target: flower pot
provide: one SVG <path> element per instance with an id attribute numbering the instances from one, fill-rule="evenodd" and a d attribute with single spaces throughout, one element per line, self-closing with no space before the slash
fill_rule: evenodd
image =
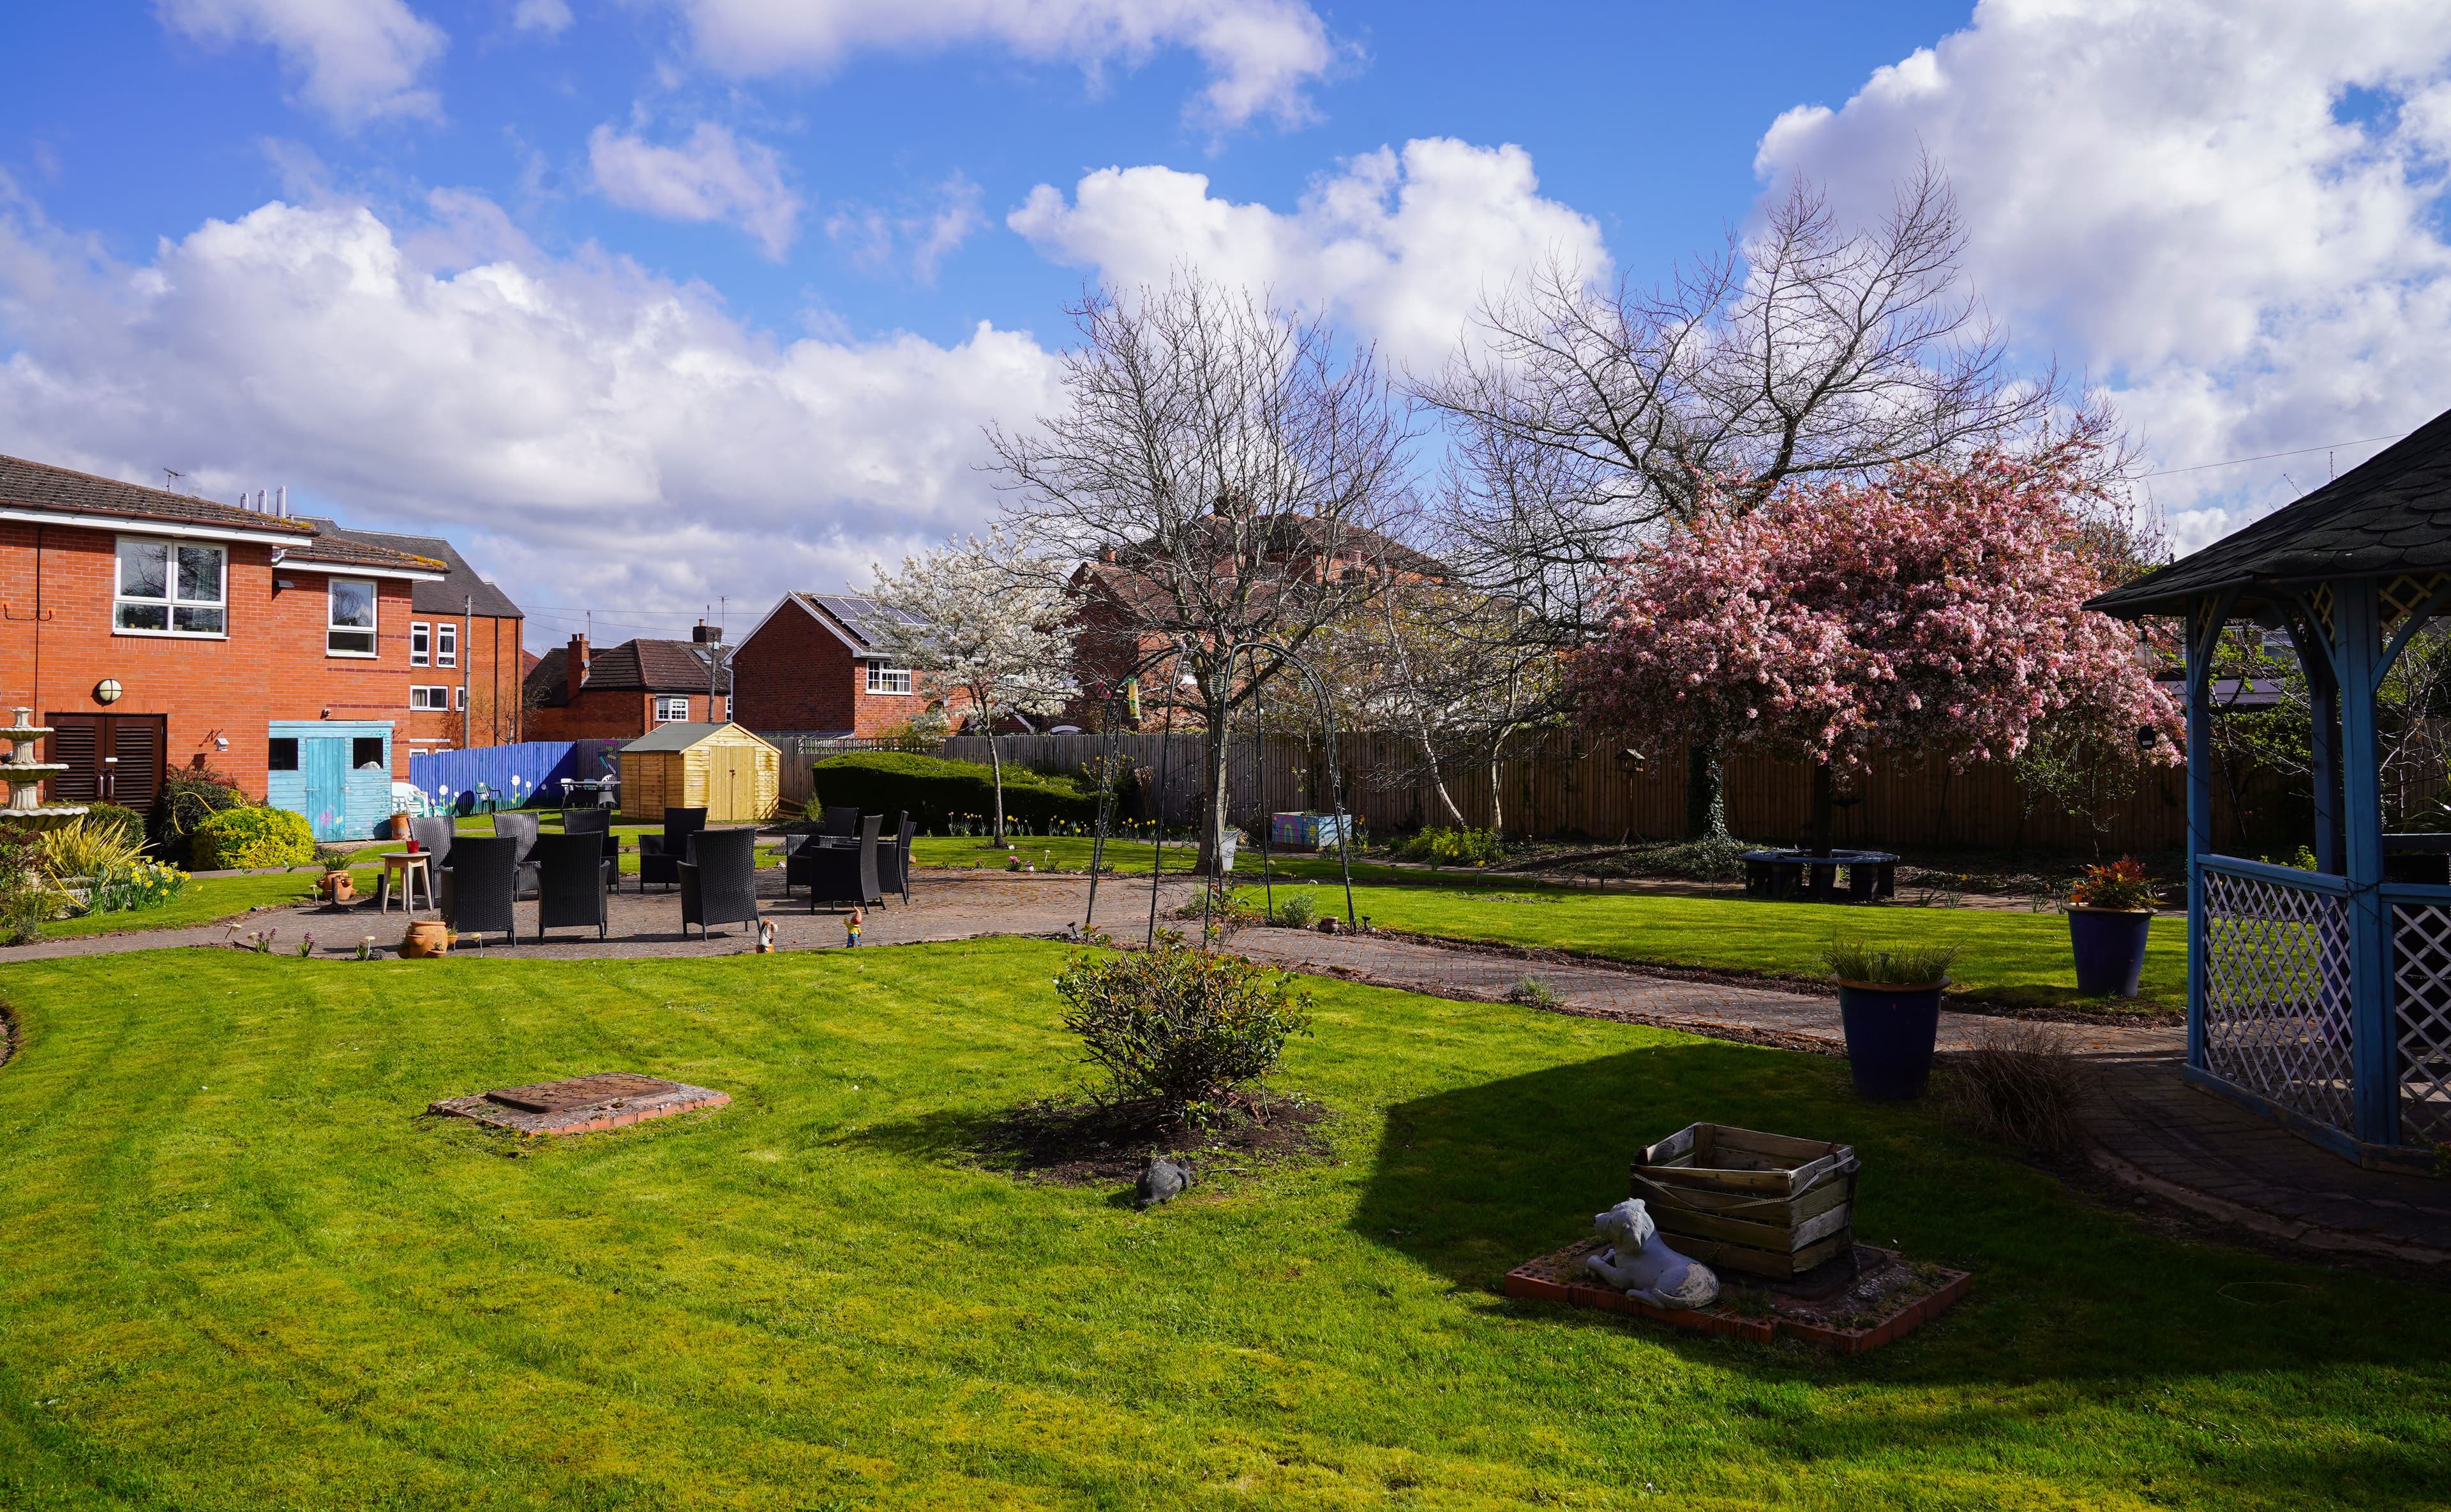
<path id="1" fill-rule="evenodd" d="M 1858 1094 L 1872 1100 L 1900 1100 L 1919 1097 L 1926 1090 L 1934 1051 L 1940 1000 L 1945 983 L 1915 987 L 1840 982 L 1840 1007 L 1852 1078 Z"/>
<path id="2" fill-rule="evenodd" d="M 347 871 L 324 874 L 319 883 L 319 891 L 327 901 L 334 903 L 346 903 L 354 898 L 354 879 Z"/>
<path id="3" fill-rule="evenodd" d="M 403 958 L 422 958 L 438 957 L 446 953 L 451 941 L 451 935 L 446 926 L 439 920 L 422 920 L 410 923 L 401 944 L 400 952 Z"/>
<path id="4" fill-rule="evenodd" d="M 390 817 L 390 837 L 396 840 L 405 839 L 409 835 L 410 816 L 404 813 L 395 813 Z"/>
<path id="5" fill-rule="evenodd" d="M 2133 997 L 2137 992 L 2152 915 L 2150 912 L 2071 907 L 2068 912 L 2078 989 L 2082 994 Z"/>

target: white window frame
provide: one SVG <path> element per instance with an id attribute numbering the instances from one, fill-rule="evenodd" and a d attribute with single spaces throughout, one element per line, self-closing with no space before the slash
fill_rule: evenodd
<path id="1" fill-rule="evenodd" d="M 380 586 L 372 579 L 360 579 L 336 576 L 327 579 L 326 656 L 330 658 L 360 659 L 374 659 L 380 655 Z M 332 618 L 338 591 L 344 584 L 363 586 L 365 590 L 374 623 L 363 626 L 336 623 Z M 370 644 L 366 650 L 340 649 L 334 643 L 334 636 L 343 634 L 354 636 L 363 635 Z"/>
<path id="2" fill-rule="evenodd" d="M 432 626 L 426 621 L 412 621 L 410 628 L 410 665 L 415 666 L 425 666 L 429 664 L 429 651 L 431 644 Z"/>
<path id="3" fill-rule="evenodd" d="M 913 693 L 912 669 L 892 667 L 880 660 L 871 660 L 864 663 L 866 670 L 866 692 L 872 695 L 886 696 L 909 696 Z"/>
<path id="4" fill-rule="evenodd" d="M 121 536 L 115 538 L 113 574 L 113 635 L 194 639 L 228 639 L 228 548 L 222 543 L 170 537 Z M 166 550 L 164 598 L 131 597 L 124 592 L 122 553 L 128 544 L 158 546 Z M 212 551 L 221 563 L 219 597 L 211 600 L 181 599 L 178 590 L 178 555 L 183 548 Z M 180 609 L 212 609 L 221 612 L 222 629 L 215 631 L 184 630 L 175 627 Z M 166 625 L 159 629 L 121 625 L 121 611 L 128 605 L 163 609 Z"/>
<path id="5" fill-rule="evenodd" d="M 468 707 L 468 687 L 465 683 L 456 686 L 457 711 L 465 711 Z"/>
<path id="6" fill-rule="evenodd" d="M 409 708 L 416 712 L 449 712 L 451 689 L 446 685 L 413 685 L 410 689 Z"/>
<path id="7" fill-rule="evenodd" d="M 655 697 L 656 723 L 676 722 L 687 722 L 689 716 L 689 700 L 687 696 L 659 696 Z M 677 705 L 677 712 L 671 712 Z"/>
<path id="8" fill-rule="evenodd" d="M 451 621 L 441 621 L 435 625 L 434 666 L 449 668 L 457 667 L 459 625 Z"/>

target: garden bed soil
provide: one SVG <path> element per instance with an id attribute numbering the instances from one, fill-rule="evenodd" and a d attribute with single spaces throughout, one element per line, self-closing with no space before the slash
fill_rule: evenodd
<path id="1" fill-rule="evenodd" d="M 1971 1286 L 1971 1274 L 1907 1259 L 1897 1252 L 1857 1244 L 1852 1251 L 1786 1282 L 1762 1282 L 1720 1272 L 1721 1296 L 1712 1308 L 1674 1309 L 1657 1307 L 1605 1286 L 1582 1263 L 1607 1242 L 1595 1236 L 1518 1267 L 1503 1279 L 1509 1296 L 1555 1301 L 1708 1334 L 1725 1335 L 1763 1344 L 1789 1337 L 1843 1354 L 1861 1353 L 1893 1342 L 1962 1299 Z"/>
<path id="2" fill-rule="evenodd" d="M 1228 1102 L 1225 1117 L 1215 1126 L 1198 1126 L 1172 1119 L 1148 1104 L 1060 1103 L 1043 1100 L 1023 1105 L 995 1119 L 968 1150 L 983 1164 L 1028 1180 L 1069 1186 L 1093 1186 L 1136 1179 L 1148 1156 L 1188 1157 L 1199 1179 L 1215 1170 L 1324 1158 L 1330 1150 L 1322 1128 L 1333 1115 L 1324 1104 L 1295 1094 L 1237 1094 Z"/>

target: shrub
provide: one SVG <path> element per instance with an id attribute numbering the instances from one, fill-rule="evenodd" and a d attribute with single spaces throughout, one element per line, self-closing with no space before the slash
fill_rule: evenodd
<path id="1" fill-rule="evenodd" d="M 1436 866 L 1454 865 L 1488 865 L 1502 859 L 1504 849 L 1495 830 L 1431 828 L 1422 829 L 1402 847 L 1399 854 L 1406 858 L 1427 860 Z"/>
<path id="2" fill-rule="evenodd" d="M 1276 909 L 1276 922 L 1284 927 L 1302 929 L 1310 927 L 1319 915 L 1316 893 L 1310 889 L 1287 893 Z"/>
<path id="3" fill-rule="evenodd" d="M 2085 1082 L 2083 1065 L 2057 1031 L 2044 1025 L 2005 1020 L 1981 1031 L 1970 1051 L 1952 1058 L 1948 1098 L 1962 1120 L 1978 1134 L 2039 1155 L 2067 1155 L 2078 1147 L 2081 1136 L 2077 1111 Z"/>
<path id="4" fill-rule="evenodd" d="M 2108 910 L 2150 910 L 2156 902 L 2153 885 L 2142 863 L 2131 855 L 2111 863 L 2089 866 L 2070 889 L 2071 903 L 2079 907 Z"/>
<path id="5" fill-rule="evenodd" d="M 1555 1008 L 1561 1000 L 1541 978 L 1527 974 L 1520 977 L 1506 994 L 1508 1001 L 1523 1006 L 1539 1008 Z"/>
<path id="6" fill-rule="evenodd" d="M 42 874 L 55 882 L 88 879 L 99 882 L 132 869 L 143 856 L 138 842 L 127 837 L 119 824 L 108 820 L 98 823 L 89 815 L 74 823 L 41 832 L 36 842 Z"/>
<path id="7" fill-rule="evenodd" d="M 1924 987 L 1945 982 L 1948 969 L 1958 953 L 1955 948 L 1911 946 L 1878 949 L 1859 941 L 1834 941 L 1821 952 L 1829 968 L 1840 980 L 1879 986 Z"/>
<path id="8" fill-rule="evenodd" d="M 197 827 L 191 838 L 197 870 L 209 870 L 304 865 L 314 863 L 317 845 L 305 817 L 284 808 L 252 807 L 227 809 L 211 815 Z"/>
<path id="9" fill-rule="evenodd" d="M 1631 857 L 1632 869 L 1638 873 L 1704 883 L 1724 884 L 1743 879 L 1742 853 L 1757 846 L 1728 836 L 1707 836 L 1675 843 L 1642 847 Z"/>
<path id="10" fill-rule="evenodd" d="M 81 823 L 87 827 L 117 835 L 133 847 L 143 846 L 147 839 L 145 816 L 132 810 L 112 803 L 97 803 L 89 806 Z"/>
<path id="11" fill-rule="evenodd" d="M 197 829 L 215 814 L 249 806 L 246 795 L 225 776 L 210 768 L 175 769 L 168 774 L 148 822 L 155 848 L 167 861 L 189 862 L 192 855 L 192 838 Z"/>
<path id="12" fill-rule="evenodd" d="M 1107 1072 L 1114 1100 L 1154 1102 L 1169 1116 L 1199 1122 L 1216 1115 L 1232 1090 L 1265 1075 L 1276 1066 L 1287 1037 L 1309 1032 L 1311 997 L 1294 986 L 1291 973 L 1273 972 L 1241 957 L 1188 948 L 1170 931 L 1147 951 L 1083 952 L 1070 959 L 1054 981 L 1067 1006 L 1065 1026 L 1084 1039 L 1090 1061 Z"/>
<path id="13" fill-rule="evenodd" d="M 55 887 L 39 874 L 39 843 L 34 834 L 18 827 L 0 824 L 0 945 L 25 944 L 37 936 L 41 925 L 57 910 L 61 898 Z"/>
<path id="14" fill-rule="evenodd" d="M 901 753 L 868 752 L 831 757 L 813 764 L 815 792 L 808 810 L 814 816 L 826 805 L 856 805 L 863 813 L 883 814 L 890 823 L 898 812 L 907 810 L 924 831 L 945 831 L 960 816 L 992 815 L 994 800 L 993 770 L 988 765 Z M 1069 776 L 1051 776 L 1007 764 L 1003 782 L 1007 818 L 1036 829 L 1056 821 L 1094 823 L 1097 796 Z"/>

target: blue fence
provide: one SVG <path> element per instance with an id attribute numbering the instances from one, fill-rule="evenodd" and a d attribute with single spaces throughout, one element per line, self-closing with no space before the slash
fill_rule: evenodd
<path id="1" fill-rule="evenodd" d="M 480 783 L 500 806 L 559 806 L 561 778 L 596 779 L 613 773 L 608 760 L 626 741 L 615 739 L 588 739 L 576 741 L 539 741 L 411 756 L 409 780 L 434 806 L 466 814 L 476 807 Z"/>

